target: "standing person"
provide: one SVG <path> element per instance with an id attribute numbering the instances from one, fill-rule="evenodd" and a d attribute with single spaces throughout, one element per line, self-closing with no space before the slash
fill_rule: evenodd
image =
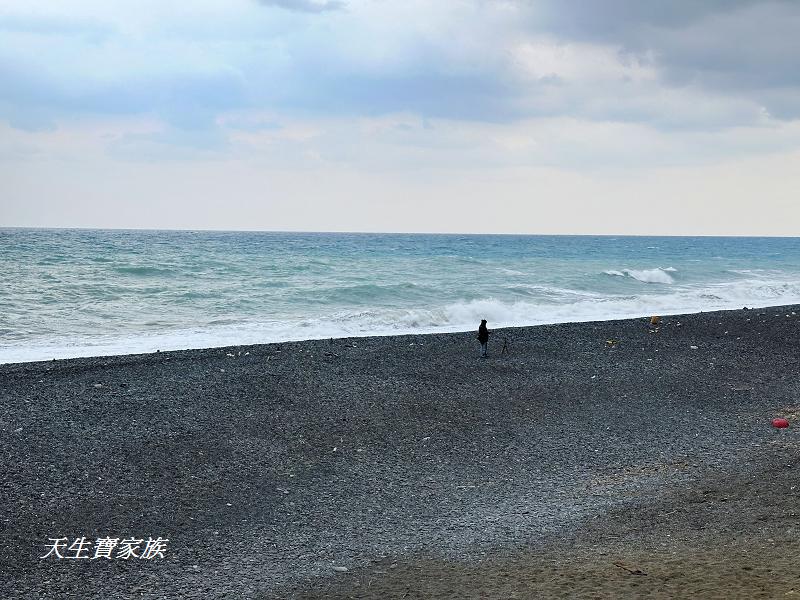
<path id="1" fill-rule="evenodd" d="M 481 345 L 481 357 L 486 359 L 487 355 L 487 347 L 489 336 L 489 332 L 486 325 L 487 321 L 483 319 L 480 324 L 477 337 Z"/>

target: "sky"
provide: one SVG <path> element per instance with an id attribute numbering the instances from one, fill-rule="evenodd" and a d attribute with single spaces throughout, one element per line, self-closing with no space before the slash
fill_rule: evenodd
<path id="1" fill-rule="evenodd" d="M 696 235 L 800 235 L 800 2 L 744 0 L 346 0 L 41 1 L 0 0 L 0 226 L 331 231 Z"/>

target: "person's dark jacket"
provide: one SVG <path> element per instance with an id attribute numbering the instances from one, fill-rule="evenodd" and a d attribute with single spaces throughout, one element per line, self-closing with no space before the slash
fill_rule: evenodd
<path id="1" fill-rule="evenodd" d="M 488 343 L 489 333 L 485 323 L 481 323 L 478 330 L 478 339 L 481 344 Z"/>

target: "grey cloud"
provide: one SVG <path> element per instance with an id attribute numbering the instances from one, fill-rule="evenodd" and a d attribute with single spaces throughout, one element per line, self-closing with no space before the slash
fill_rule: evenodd
<path id="1" fill-rule="evenodd" d="M 262 5 L 279 7 L 288 10 L 312 13 L 320 13 L 329 11 L 340 10 L 346 7 L 346 3 L 342 0 L 256 0 Z"/>
<path id="2" fill-rule="evenodd" d="M 523 0 L 521 4 L 531 6 L 533 22 L 543 29 L 553 33 L 586 40 L 623 42 L 638 46 L 641 42 L 640 36 L 643 30 L 651 27 L 673 29 L 681 28 L 715 14 L 728 13 L 751 5 L 764 4 L 763 0 L 676 0 L 664 1 L 618 0 L 588 1 L 582 0 Z"/>
<path id="3" fill-rule="evenodd" d="M 519 5 L 529 7 L 528 22 L 532 31 L 547 33 L 563 41 L 580 41 L 615 45 L 624 54 L 636 55 L 654 66 L 662 84 L 673 87 L 692 87 L 731 97 L 744 97 L 767 108 L 772 115 L 784 118 L 800 118 L 800 71 L 797 67 L 797 58 L 800 54 L 800 3 L 783 0 L 674 0 L 670 2 L 644 2 L 640 0 L 607 0 L 603 2 L 578 2 L 574 0 L 543 0 L 537 3 L 523 2 Z"/>
<path id="4" fill-rule="evenodd" d="M 0 52 L 0 116 L 22 129 L 46 129 L 69 113 L 153 114 L 161 117 L 187 138 L 207 142 L 199 132 L 216 129 L 220 113 L 251 108 L 305 115 L 377 115 L 408 111 L 423 117 L 506 123 L 536 117 L 568 116 L 590 120 L 640 122 L 661 129 L 711 130 L 760 122 L 763 105 L 775 119 L 800 118 L 800 69 L 795 68 L 800 49 L 800 3 L 745 0 L 674 0 L 670 2 L 635 0 L 518 0 L 520 14 L 513 22 L 487 20 L 484 38 L 479 37 L 474 48 L 460 46 L 460 40 L 426 34 L 408 39 L 381 68 L 354 61 L 337 46 L 338 36 L 319 31 L 308 35 L 286 36 L 265 46 L 257 61 L 240 57 L 254 55 L 252 38 L 238 41 L 233 32 L 225 32 L 226 47 L 239 45 L 248 52 L 234 52 L 226 65 L 200 65 L 158 73 L 127 72 L 123 60 L 118 75 L 97 77 L 77 64 L 58 65 L 57 55 L 4 56 Z M 562 42 L 578 41 L 620 48 L 624 59 L 654 67 L 657 80 L 628 81 L 623 77 L 600 82 L 548 75 L 535 80 L 522 74 L 495 39 L 505 36 L 540 41 L 542 37 Z M 90 23 L 10 19 L 0 16 L 0 31 L 54 31 L 61 37 L 59 44 L 80 45 L 85 40 L 67 33 L 91 31 Z M 346 8 L 343 0 L 256 0 L 259 5 L 315 13 Z M 274 127 L 271 122 L 240 122 L 228 120 L 224 127 L 260 130 Z M 368 56 L 373 50 L 371 36 L 355 30 L 364 40 L 358 49 Z M 267 21 L 276 19 L 252 3 L 249 8 Z M 248 24 L 245 31 L 262 28 L 266 23 Z M 204 28 L 198 47 L 207 42 Z"/>

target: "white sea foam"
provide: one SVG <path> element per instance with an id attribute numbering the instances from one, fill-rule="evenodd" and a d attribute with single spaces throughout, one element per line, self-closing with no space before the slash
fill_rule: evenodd
<path id="1" fill-rule="evenodd" d="M 638 281 L 645 283 L 656 283 L 669 284 L 674 283 L 674 278 L 668 274 L 671 272 L 675 272 L 678 270 L 672 267 L 661 268 L 637 270 L 635 269 L 611 270 L 607 270 L 603 272 L 608 275 L 623 277 L 627 276 Z"/>
<path id="2" fill-rule="evenodd" d="M 505 301 L 494 298 L 453 302 L 432 308 L 385 308 L 369 310 L 342 310 L 318 317 L 279 321 L 246 322 L 202 329 L 184 329 L 147 335 L 85 340 L 76 339 L 70 343 L 0 347 L 0 363 L 32 361 L 74 357 L 140 353 L 171 350 L 242 345 L 335 337 L 356 337 L 413 333 L 455 332 L 472 330 L 481 319 L 486 318 L 492 328 L 566 322 L 579 322 L 639 317 L 652 314 L 669 315 L 714 310 L 800 303 L 800 280 L 790 281 L 748 279 L 696 287 L 671 287 L 669 293 L 587 298 L 574 297 L 572 301 L 560 303 L 544 303 L 532 301 Z"/>

